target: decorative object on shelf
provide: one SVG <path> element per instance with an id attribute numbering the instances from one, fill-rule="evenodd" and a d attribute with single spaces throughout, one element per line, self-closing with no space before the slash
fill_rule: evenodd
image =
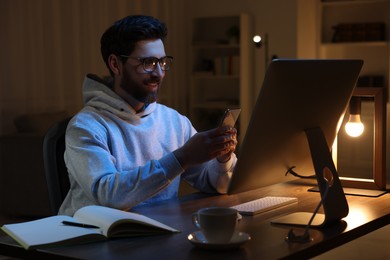
<path id="1" fill-rule="evenodd" d="M 333 27 L 334 31 L 332 42 L 352 42 L 373 41 L 385 41 L 385 23 L 381 22 L 376 22 L 374 23 L 341 23 Z"/>

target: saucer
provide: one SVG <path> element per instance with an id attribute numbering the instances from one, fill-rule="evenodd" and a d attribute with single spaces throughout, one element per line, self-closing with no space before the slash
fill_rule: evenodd
<path id="1" fill-rule="evenodd" d="M 230 241 L 226 243 L 212 243 L 208 242 L 201 231 L 197 231 L 188 235 L 188 239 L 194 246 L 202 248 L 211 249 L 232 249 L 240 247 L 243 244 L 251 239 L 250 235 L 246 233 L 242 232 L 235 232 L 232 237 Z"/>

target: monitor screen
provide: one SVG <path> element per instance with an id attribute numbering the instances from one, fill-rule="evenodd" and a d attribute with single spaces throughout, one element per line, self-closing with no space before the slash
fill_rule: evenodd
<path id="1" fill-rule="evenodd" d="M 270 185 L 295 179 L 295 177 L 285 172 L 293 166 L 295 172 L 305 176 L 315 175 L 305 130 L 311 128 L 321 128 L 330 150 L 333 144 L 359 75 L 363 62 L 359 60 L 311 60 L 289 59 L 278 59 L 272 61 L 268 68 L 254 108 L 251 117 L 243 142 L 240 146 L 237 162 L 227 194 L 234 194 L 251 190 Z"/>

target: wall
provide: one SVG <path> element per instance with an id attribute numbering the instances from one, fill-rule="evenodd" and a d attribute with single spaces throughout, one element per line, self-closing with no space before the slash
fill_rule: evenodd
<path id="1" fill-rule="evenodd" d="M 135 0 L 131 1 L 123 0 L 33 0 L 0 0 L 0 35 L 2 35 L 0 53 L 0 134 L 11 133 L 15 131 L 13 121 L 16 116 L 27 113 L 37 113 L 66 110 L 72 115 L 82 107 L 81 87 L 85 74 L 92 73 L 103 76 L 108 74 L 100 55 L 100 37 L 104 30 L 115 21 L 127 15 L 141 13 L 155 16 L 166 22 L 171 31 L 183 31 L 182 15 L 183 3 L 179 0 Z M 166 46 L 169 53 L 175 57 L 177 75 L 174 79 L 169 74 L 166 78 L 166 85 L 173 87 L 162 89 L 162 100 L 166 103 L 179 109 L 183 106 L 185 101 L 180 97 L 185 96 L 185 74 L 180 72 L 184 66 L 182 50 L 179 45 L 180 32 L 169 39 Z"/>
<path id="2" fill-rule="evenodd" d="M 168 52 L 175 57 L 174 69 L 168 74 L 162 92 L 161 101 L 185 113 L 187 109 L 187 90 L 188 78 L 186 74 L 188 55 L 189 28 L 192 17 L 231 14 L 246 12 L 253 16 L 255 24 L 255 31 L 260 34 L 267 32 L 269 36 L 270 55 L 276 54 L 282 57 L 296 57 L 296 39 L 295 17 L 296 1 L 273 0 L 248 0 L 244 1 L 226 0 L 188 0 L 184 1 L 178 0 L 73 0 L 66 1 L 55 0 L 0 0 L 0 33 L 2 37 L 0 53 L 0 134 L 15 132 L 13 121 L 17 115 L 28 113 L 37 113 L 66 110 L 72 115 L 82 107 L 81 87 L 85 73 L 93 73 L 106 76 L 107 71 L 100 57 L 99 40 L 102 33 L 112 22 L 128 14 L 142 13 L 155 16 L 166 22 L 169 28 L 169 35 L 166 47 Z M 264 72 L 264 50 L 256 50 L 255 77 L 256 92 L 260 88 Z"/>

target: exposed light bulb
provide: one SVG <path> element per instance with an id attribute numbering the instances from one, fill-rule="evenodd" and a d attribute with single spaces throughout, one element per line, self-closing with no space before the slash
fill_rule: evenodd
<path id="1" fill-rule="evenodd" d="M 364 129 L 364 125 L 361 121 L 360 116 L 360 114 L 350 114 L 349 120 L 348 121 L 345 126 L 345 130 L 348 135 L 352 137 L 358 137 L 363 133 Z"/>

